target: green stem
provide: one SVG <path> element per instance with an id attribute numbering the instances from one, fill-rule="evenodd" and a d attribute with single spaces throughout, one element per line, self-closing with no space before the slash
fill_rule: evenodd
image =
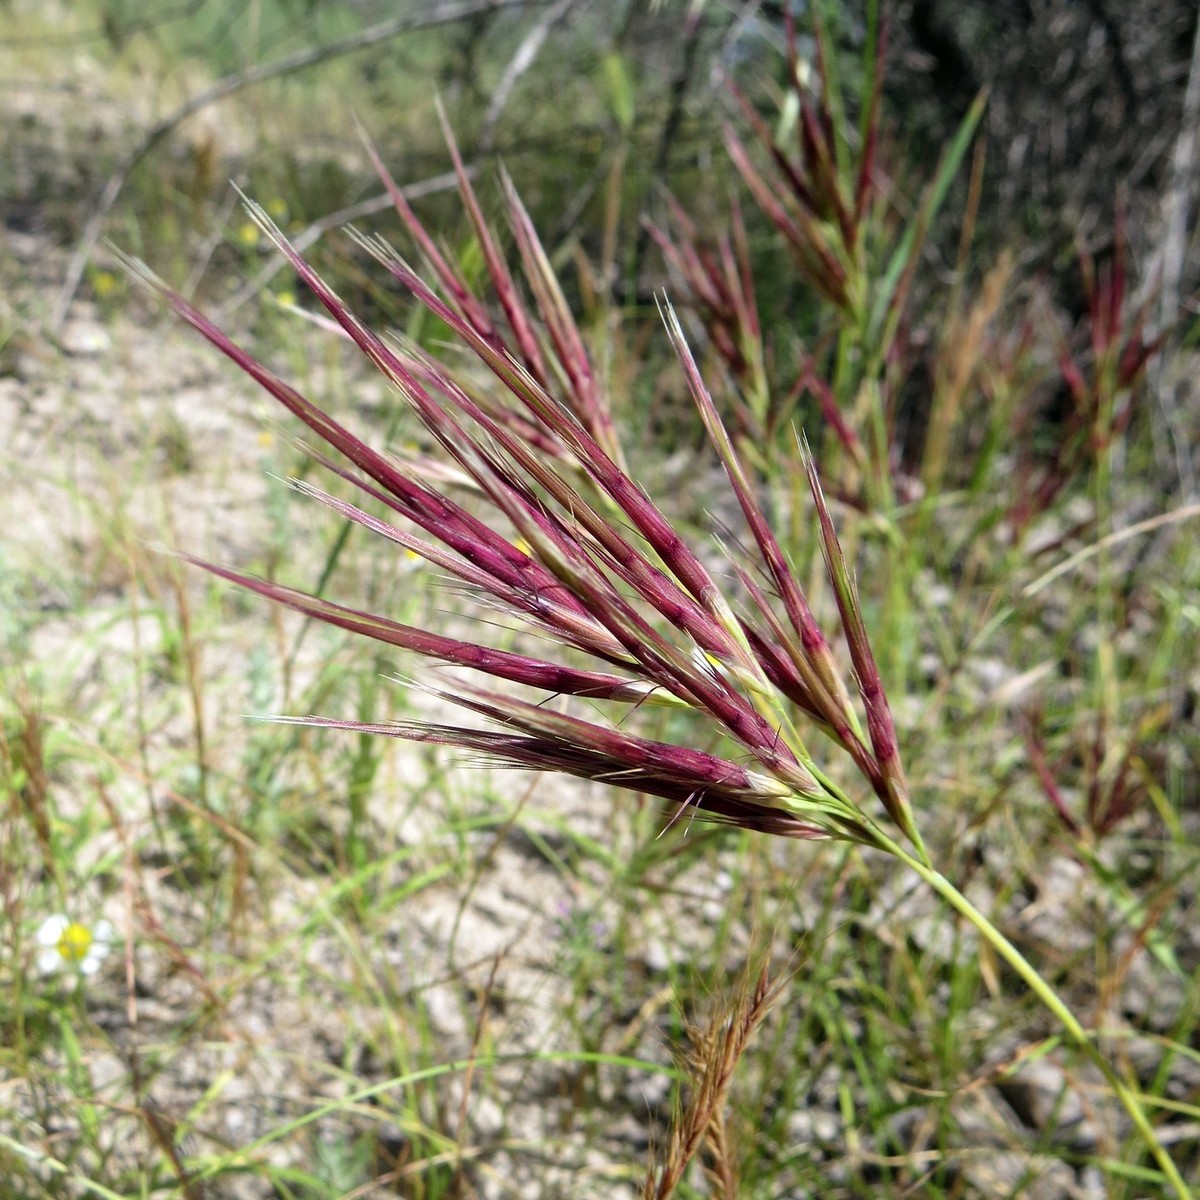
<path id="1" fill-rule="evenodd" d="M 982 936 L 1015 971 L 1048 1011 L 1054 1015 L 1073 1042 L 1100 1071 L 1128 1114 L 1148 1150 L 1181 1200 L 1193 1200 L 1193 1194 L 1182 1178 L 1175 1164 L 1160 1141 L 1134 1089 L 1127 1084 L 1093 1042 L 1080 1022 L 1051 986 L 1010 941 L 945 877 L 905 851 L 903 847 L 882 834 L 883 848 L 903 861 L 924 880 L 957 912 L 973 925 Z"/>

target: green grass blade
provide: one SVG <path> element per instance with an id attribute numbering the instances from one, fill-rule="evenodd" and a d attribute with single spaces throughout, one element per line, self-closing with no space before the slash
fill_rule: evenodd
<path id="1" fill-rule="evenodd" d="M 975 100 L 942 158 L 935 176 L 927 189 L 917 214 L 908 226 L 893 254 L 876 293 L 868 324 L 868 344 L 881 359 L 897 322 L 909 279 L 929 228 L 945 198 L 979 124 L 986 102 L 986 95 L 982 93 Z"/>

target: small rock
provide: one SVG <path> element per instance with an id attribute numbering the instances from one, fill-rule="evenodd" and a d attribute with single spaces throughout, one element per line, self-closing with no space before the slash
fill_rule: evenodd
<path id="1" fill-rule="evenodd" d="M 70 355 L 80 357 L 95 357 L 108 351 L 111 347 L 111 336 L 102 325 L 89 321 L 75 321 L 65 327 L 61 339 L 64 350 Z"/>
<path id="2" fill-rule="evenodd" d="M 1038 1156 L 998 1149 L 984 1156 L 965 1155 L 961 1161 L 963 1176 L 968 1183 L 967 1194 L 989 1200 L 1018 1195 L 1024 1200 L 1059 1200 L 1076 1195 L 1074 1171 L 1064 1162 L 1044 1156 Z"/>
<path id="3" fill-rule="evenodd" d="M 997 1080 L 997 1089 L 1024 1125 L 1042 1136 L 1048 1133 L 1052 1144 L 1065 1147 L 1075 1152 L 1088 1153 L 1095 1150 L 1098 1140 L 1096 1132 L 1088 1117 L 1087 1110 L 1070 1076 L 1052 1060 L 1044 1059 L 1023 1066 L 1015 1074 Z"/>

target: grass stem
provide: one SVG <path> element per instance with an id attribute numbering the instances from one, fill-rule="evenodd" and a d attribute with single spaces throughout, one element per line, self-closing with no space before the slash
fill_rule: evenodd
<path id="1" fill-rule="evenodd" d="M 1054 989 L 1011 941 L 949 880 L 939 872 L 906 852 L 900 845 L 883 835 L 885 849 L 896 856 L 915 872 L 944 900 L 973 926 L 1017 973 L 1028 988 L 1058 1021 L 1069 1037 L 1100 1071 L 1129 1116 L 1142 1140 L 1180 1200 L 1193 1200 L 1194 1194 L 1182 1178 L 1177 1167 L 1158 1137 L 1135 1090 L 1125 1081 L 1095 1044 L 1079 1020 Z"/>

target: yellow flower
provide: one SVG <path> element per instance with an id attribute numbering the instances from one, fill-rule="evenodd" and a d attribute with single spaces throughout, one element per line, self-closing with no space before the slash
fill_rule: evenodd
<path id="1" fill-rule="evenodd" d="M 113 273 L 106 270 L 98 270 L 92 277 L 92 287 L 97 297 L 103 299 L 112 294 L 117 287 L 117 278 Z"/>
<path id="2" fill-rule="evenodd" d="M 39 972 L 49 974 L 62 970 L 73 970 L 85 976 L 95 974 L 110 950 L 115 937 L 115 932 L 111 923 L 102 919 L 90 927 L 60 913 L 47 918 L 38 930 L 37 941 L 40 948 L 37 961 Z"/>
<path id="3" fill-rule="evenodd" d="M 260 236 L 260 231 L 258 226 L 252 221 L 246 221 L 241 224 L 237 231 L 237 238 L 244 246 L 253 246 L 258 243 Z"/>

